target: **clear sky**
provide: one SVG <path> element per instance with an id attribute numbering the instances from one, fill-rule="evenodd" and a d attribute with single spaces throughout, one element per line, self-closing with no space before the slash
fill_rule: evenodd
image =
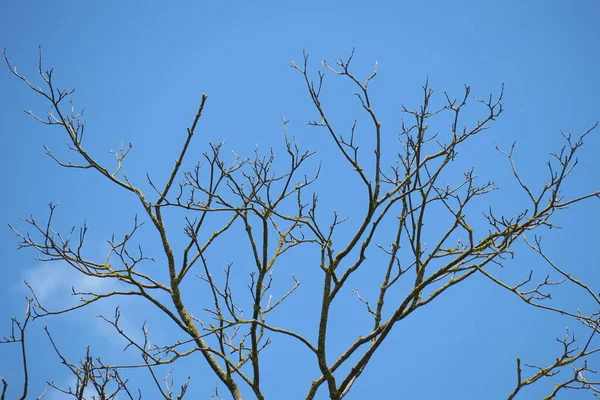
<path id="1" fill-rule="evenodd" d="M 0 2 L 0 42 L 22 74 L 35 76 L 38 44 L 43 47 L 45 65 L 55 67 L 55 78 L 61 87 L 76 87 L 75 104 L 86 108 L 87 145 L 100 159 L 110 162 L 109 150 L 117 148 L 120 138 L 135 145 L 125 169 L 132 180 L 143 186 L 146 172 L 159 182 L 164 179 L 204 92 L 210 95 L 190 159 L 199 159 L 208 142 L 226 140 L 226 148 L 248 157 L 255 150 L 282 147 L 281 116 L 290 120 L 289 128 L 303 148 L 317 150 L 316 160 L 323 162 L 321 190 L 325 206 L 354 216 L 358 212 L 328 191 L 353 184 L 337 176 L 331 147 L 305 122 L 317 118 L 300 75 L 289 67 L 290 59 L 301 60 L 303 48 L 311 55 L 311 69 L 320 69 L 319 60 L 345 57 L 356 48 L 354 71 L 365 77 L 377 61 L 380 73 L 373 84 L 373 97 L 387 136 L 396 135 L 402 117 L 400 105 L 419 106 L 421 86 L 427 78 L 441 105 L 444 90 L 459 96 L 464 84 L 471 85 L 474 96 L 483 97 L 505 85 L 505 112 L 489 132 L 472 143 L 459 165 L 464 171 L 474 167 L 483 181 L 495 180 L 502 189 L 488 199 L 499 209 L 515 211 L 524 199 L 511 182 L 509 166 L 493 146 L 507 148 L 516 140 L 516 160 L 528 181 L 544 182 L 547 155 L 562 145 L 560 132 L 580 134 L 600 119 L 600 23 L 600 4 L 596 1 L 385 1 L 245 1 L 64 1 L 56 2 Z M 416 399 L 504 399 L 514 386 L 516 356 L 533 365 L 551 363 L 560 350 L 554 338 L 564 336 L 565 326 L 581 330 L 574 322 L 527 308 L 520 301 L 479 277 L 447 294 L 398 326 L 351 392 L 349 399 L 389 398 Z M 107 250 L 106 240 L 112 232 L 122 235 L 131 225 L 137 204 L 91 171 L 65 171 L 44 155 L 43 144 L 75 162 L 75 155 L 65 150 L 65 133 L 38 124 L 21 111 L 30 108 L 42 114 L 49 108 L 4 68 L 0 68 L 0 172 L 3 205 L 0 209 L 1 276 L 0 281 L 0 336 L 9 333 L 9 317 L 22 315 L 25 303 L 24 278 L 38 286 L 49 303 L 67 304 L 71 285 L 90 288 L 95 285 L 57 266 L 41 265 L 33 251 L 16 251 L 17 242 L 8 224 L 26 229 L 16 218 L 29 213 L 44 221 L 48 202 L 60 202 L 56 224 L 64 230 L 89 219 L 88 255 L 101 259 Z M 115 302 L 62 318 L 39 320 L 31 328 L 32 393 L 42 392 L 45 379 L 66 386 L 73 384 L 51 351 L 41 328 L 46 323 L 72 358 L 83 354 L 86 343 L 106 360 L 120 356 L 123 345 L 94 314 L 109 313 Z M 555 260 L 600 289 L 599 258 L 597 250 L 600 200 L 593 200 L 570 209 L 555 221 L 565 229 L 546 233 L 545 242 Z M 311 381 L 320 375 L 313 361 L 291 342 L 264 356 L 265 392 L 269 399 L 302 399 Z M 574 195 L 600 189 L 600 131 L 590 136 L 580 154 L 580 164 L 565 191 Z M 210 398 L 217 381 L 198 356 L 193 362 L 175 368 L 176 384 L 192 374 L 189 398 Z M 339 123 L 349 127 L 354 119 L 362 117 L 347 86 L 336 86 L 334 77 L 327 77 L 327 103 Z M 306 310 L 321 294 L 299 291 L 286 312 L 277 316 L 278 325 L 315 332 L 315 322 Z M 166 340 L 170 331 L 144 303 L 122 303 L 130 318 L 124 321 L 133 332 L 147 318 L 157 341 Z M 364 311 L 351 295 L 339 307 L 332 347 L 342 348 L 348 339 L 342 335 L 349 321 Z M 0 347 L 0 372 L 15 390 L 20 378 L 15 348 Z M 291 283 L 291 272 L 310 283 L 319 271 L 299 258 L 277 276 L 282 287 Z M 524 251 L 508 264 L 508 277 L 515 280 L 542 264 L 539 259 Z M 524 392 L 522 398 L 537 399 L 549 390 L 543 383 Z M 221 257 L 224 264 L 236 260 L 236 252 L 224 247 Z M 578 305 L 576 296 L 566 292 L 562 298 L 571 309 Z M 158 398 L 153 391 L 144 398 Z"/>

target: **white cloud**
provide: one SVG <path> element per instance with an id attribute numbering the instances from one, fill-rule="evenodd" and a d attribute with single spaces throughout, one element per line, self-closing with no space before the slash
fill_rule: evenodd
<path id="1" fill-rule="evenodd" d="M 44 262 L 26 270 L 23 275 L 23 279 L 28 282 L 35 292 L 37 297 L 43 306 L 49 310 L 54 311 L 74 306 L 80 302 L 81 295 L 72 295 L 72 288 L 79 292 L 105 293 L 115 289 L 117 282 L 111 279 L 91 277 L 79 272 L 65 262 L 60 261 L 50 263 Z M 124 310 L 119 319 L 119 327 L 124 330 L 127 335 L 139 343 L 143 343 L 143 334 L 140 326 L 129 319 L 126 315 L 135 312 L 136 307 L 129 297 L 113 297 L 100 300 L 89 307 L 93 310 L 86 315 L 96 315 L 101 314 L 109 320 L 114 320 L 114 310 L 118 305 Z M 94 333 L 114 345 L 123 346 L 128 342 L 116 332 L 115 328 L 100 317 L 93 319 Z M 25 285 L 20 285 L 20 290 L 26 290 L 29 298 L 31 294 Z"/>
<path id="2" fill-rule="evenodd" d="M 24 280 L 28 282 L 34 290 L 39 300 L 45 307 L 48 302 L 48 306 L 63 306 L 72 301 L 72 287 L 77 291 L 90 292 L 99 292 L 106 291 L 109 287 L 111 282 L 107 279 L 93 277 L 85 275 L 76 270 L 65 262 L 59 261 L 55 262 L 42 262 L 32 268 L 27 269 L 23 275 Z"/>

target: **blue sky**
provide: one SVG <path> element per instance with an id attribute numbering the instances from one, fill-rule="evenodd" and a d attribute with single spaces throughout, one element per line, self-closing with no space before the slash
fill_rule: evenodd
<path id="1" fill-rule="evenodd" d="M 311 55 L 310 67 L 316 71 L 320 60 L 346 57 L 355 48 L 354 72 L 367 77 L 376 61 L 380 72 L 373 84 L 372 95 L 387 137 L 395 137 L 401 120 L 400 105 L 419 106 L 421 85 L 428 79 L 441 105 L 444 90 L 459 96 L 464 84 L 471 84 L 473 96 L 484 97 L 505 85 L 505 112 L 491 129 L 466 148 L 457 170 L 474 168 L 483 181 L 494 180 L 501 189 L 485 199 L 498 209 L 512 213 L 525 200 L 511 180 L 509 166 L 493 146 L 507 148 L 516 140 L 515 158 L 528 182 L 544 182 L 548 153 L 562 146 L 560 130 L 580 134 L 600 119 L 600 60 L 598 53 L 600 5 L 596 2 L 505 1 L 497 4 L 475 1 L 377 2 L 341 1 L 321 2 L 309 0 L 303 2 L 129 1 L 37 3 L 29 2 L 1 2 L 0 42 L 22 74 L 35 76 L 38 44 L 43 47 L 45 65 L 55 67 L 55 79 L 61 87 L 76 87 L 75 104 L 86 109 L 87 146 L 101 161 L 112 162 L 108 150 L 117 148 L 120 139 L 135 146 L 125 167 L 129 177 L 144 188 L 146 171 L 158 182 L 164 181 L 203 93 L 210 95 L 189 160 L 197 161 L 209 142 L 226 141 L 226 148 L 247 157 L 256 149 L 283 149 L 281 116 L 290 120 L 288 128 L 303 148 L 316 150 L 315 160 L 322 163 L 320 191 L 324 213 L 335 208 L 352 217 L 359 212 L 354 201 L 342 201 L 331 190 L 347 193 L 355 182 L 338 173 L 333 146 L 305 122 L 317 118 L 300 75 L 289 67 L 290 60 L 301 60 L 303 48 Z M 400 324 L 351 392 L 349 399 L 385 398 L 434 399 L 440 398 L 505 399 L 515 383 L 515 357 L 531 363 L 550 363 L 559 349 L 553 338 L 564 335 L 565 326 L 575 324 L 550 314 L 526 308 L 521 302 L 477 276 Z M 49 107 L 6 70 L 0 67 L 0 137 L 4 155 L 0 160 L 3 205 L 0 211 L 0 244 L 3 256 L 0 301 L 0 334 L 8 333 L 10 316 L 21 315 L 24 308 L 24 278 L 38 284 L 48 301 L 67 305 L 71 285 L 92 288 L 99 284 L 74 275 L 62 266 L 41 265 L 32 251 L 16 251 L 16 240 L 7 223 L 26 228 L 16 218 L 29 213 L 43 221 L 49 202 L 60 202 L 56 224 L 63 229 L 89 221 L 88 255 L 101 260 L 107 250 L 106 240 L 112 232 L 122 235 L 129 228 L 138 209 L 135 201 L 90 171 L 62 170 L 43 154 L 45 144 L 59 155 L 76 160 L 65 148 L 66 135 L 35 122 L 21 111 L 28 108 L 43 114 Z M 105 358 L 120 357 L 123 345 L 94 314 L 110 312 L 115 303 L 108 303 L 88 312 L 37 322 L 31 328 L 32 387 L 35 393 L 42 392 L 45 379 L 71 385 L 65 369 L 59 368 L 40 327 L 47 324 L 72 357 L 80 356 L 88 343 Z M 600 223 L 599 201 L 592 200 L 569 209 L 555 220 L 565 229 L 547 232 L 544 240 L 554 260 L 590 282 L 598 283 L 597 227 Z M 314 363 L 296 344 L 276 336 L 276 350 L 264 354 L 265 393 L 269 399 L 301 398 L 318 372 Z M 599 131 L 587 138 L 578 167 L 565 191 L 574 195 L 600 189 Z M 336 123 L 349 128 L 354 118 L 363 118 L 350 88 L 328 75 L 323 95 Z M 287 312 L 275 316 L 279 325 L 315 332 L 310 313 L 320 294 L 303 289 L 290 299 Z M 331 348 L 343 348 L 355 326 L 368 320 L 350 294 L 338 305 Z M 209 398 L 217 382 L 199 357 L 175 369 L 179 383 L 191 374 L 190 398 Z M 120 305 L 129 316 L 125 323 L 134 331 L 147 319 L 158 341 L 167 340 L 171 331 L 145 303 L 129 302 Z M 277 274 L 281 292 L 292 283 L 292 273 L 311 285 L 319 271 L 300 253 Z M 544 266 L 521 246 L 519 255 L 508 264 L 508 278 L 525 277 L 530 269 Z M 20 377 L 10 357 L 0 357 L 0 372 L 15 390 Z M 226 248 L 217 258 L 223 263 L 244 262 L 243 253 Z M 549 390 L 543 383 L 524 392 L 523 398 L 539 398 Z M 571 309 L 579 305 L 576 293 L 565 292 L 562 298 Z M 16 356 L 15 349 L 2 346 L 1 353 Z M 150 232 L 146 238 L 149 250 L 155 242 Z M 173 231 L 183 223 L 175 218 Z M 478 118 L 475 107 L 468 115 Z"/>

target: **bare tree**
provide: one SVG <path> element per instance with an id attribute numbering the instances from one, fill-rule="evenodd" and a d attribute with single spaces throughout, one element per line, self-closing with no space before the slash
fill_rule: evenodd
<path id="1" fill-rule="evenodd" d="M 241 387 L 247 386 L 257 399 L 265 399 L 261 355 L 276 344 L 281 334 L 298 342 L 313 358 L 321 374 L 307 384 L 305 399 L 314 399 L 320 390 L 332 399 L 343 399 L 373 359 L 374 353 L 404 319 L 477 273 L 487 278 L 527 304 L 572 319 L 585 328 L 588 335 L 579 341 L 569 333 L 558 341 L 563 348 L 545 365 L 535 366 L 516 361 L 516 384 L 507 399 L 517 398 L 523 389 L 570 367 L 573 372 L 550 391 L 548 399 L 567 389 L 584 389 L 599 397 L 600 390 L 587 363 L 600 348 L 593 344 L 598 331 L 600 298 L 593 288 L 550 259 L 543 249 L 540 231 L 553 225 L 553 215 L 584 200 L 600 197 L 599 191 L 572 198 L 562 192 L 564 184 L 577 164 L 577 153 L 596 124 L 577 138 L 564 134 L 565 145 L 550 157 L 547 180 L 531 186 L 522 179 L 513 158 L 513 150 L 498 150 L 505 156 L 514 178 L 528 199 L 521 212 L 511 216 L 497 215 L 490 206 L 485 214 L 487 228 L 476 227 L 466 213 L 471 203 L 497 189 L 493 182 L 480 182 L 470 169 L 451 184 L 441 184 L 464 144 L 487 129 L 503 112 L 503 86 L 498 95 L 474 100 L 480 108 L 480 120 L 466 124 L 460 118 L 472 97 L 469 85 L 458 99 L 445 92 L 441 107 L 432 107 L 433 90 L 425 83 L 421 105 L 416 109 L 402 108 L 406 118 L 399 133 L 396 151 L 383 146 L 382 125 L 373 106 L 368 87 L 377 75 L 377 68 L 365 79 L 358 78 L 350 69 L 353 56 L 327 64 L 312 80 L 306 53 L 300 64 L 290 63 L 304 81 L 318 118 L 308 124 L 327 133 L 342 161 L 338 168 L 350 170 L 360 184 L 352 188 L 354 196 L 364 200 L 362 215 L 352 216 L 355 225 L 345 223 L 346 217 L 319 207 L 318 196 L 310 187 L 319 178 L 320 168 L 308 163 L 316 153 L 302 150 L 287 133 L 287 120 L 283 120 L 286 166 L 281 170 L 274 151 L 245 158 L 223 156 L 223 143 L 211 144 L 196 167 L 186 171 L 181 168 L 203 113 L 208 96 L 202 95 L 197 113 L 183 138 L 182 148 L 165 182 L 159 183 L 148 176 L 149 191 L 133 184 L 122 171 L 132 145 L 113 153 L 117 162 L 111 167 L 101 164 L 85 145 L 83 120 L 70 99 L 74 91 L 56 88 L 52 69 L 44 71 L 40 51 L 39 67 L 40 87 L 18 72 L 3 54 L 12 73 L 48 102 L 52 109 L 45 117 L 26 111 L 44 125 L 61 127 L 80 162 L 64 162 L 46 147 L 46 153 L 62 167 L 92 170 L 138 200 L 142 217 L 136 217 L 130 231 L 122 237 L 109 238 L 110 250 L 103 260 L 92 260 L 84 255 L 87 225 L 63 234 L 52 227 L 57 205 L 51 204 L 48 219 L 42 223 L 30 216 L 22 218 L 32 233 L 11 227 L 19 238 L 19 247 L 36 249 L 43 261 L 64 261 L 80 275 L 118 283 L 112 290 L 97 292 L 72 290 L 81 301 L 69 308 L 51 309 L 43 304 L 32 286 L 24 321 L 13 319 L 13 331 L 3 342 L 21 344 L 23 372 L 22 399 L 28 396 L 26 330 L 32 321 L 78 310 L 108 298 L 142 298 L 162 313 L 166 321 L 179 329 L 186 339 L 155 346 L 146 328 L 141 342 L 120 326 L 118 308 L 112 317 L 102 317 L 140 356 L 138 365 L 107 364 L 88 351 L 79 362 L 68 361 L 46 329 L 60 362 L 76 377 L 76 387 L 66 389 L 50 384 L 65 394 L 80 399 L 142 398 L 142 392 L 128 388 L 127 371 L 132 368 L 146 368 L 159 396 L 165 399 L 184 398 L 189 380 L 177 388 L 167 376 L 162 384 L 156 368 L 188 358 L 207 363 L 233 399 L 242 399 Z M 312 336 L 272 324 L 271 311 L 285 306 L 286 299 L 299 295 L 297 279 L 273 299 L 274 275 L 286 254 L 299 248 L 318 254 L 315 274 L 320 274 L 320 310 L 314 317 L 316 330 Z M 330 118 L 321 98 L 326 73 L 349 81 L 355 87 L 356 95 L 370 126 L 354 125 L 343 134 Z M 373 317 L 369 327 L 340 354 L 328 351 L 333 306 L 341 294 L 354 291 L 359 309 Z M 211 261 L 210 250 L 226 239 L 229 231 L 238 231 L 250 248 L 253 270 L 248 277 L 249 298 L 233 289 L 233 282 L 246 279 L 229 266 L 223 271 Z M 535 279 L 533 271 L 516 283 L 505 282 L 495 272 L 512 256 L 515 242 L 523 240 L 562 280 Z M 555 285 L 567 285 L 585 295 L 595 311 L 586 313 L 547 302 Z M 180 251 L 174 244 L 165 214 L 175 209 L 185 214 L 186 243 Z M 196 276 L 203 282 L 213 301 L 199 305 L 184 298 L 184 282 Z M 162 243 L 158 254 L 148 254 L 131 240 L 146 222 Z M 349 286 L 351 278 L 367 267 L 379 276 L 379 282 L 364 295 Z M 425 229 L 424 221 L 433 208 L 443 209 L 446 214 L 437 228 L 435 240 Z M 169 276 L 144 272 L 140 266 L 161 257 L 160 266 Z M 449 128 L 434 134 L 429 123 L 446 118 Z M 367 255 L 378 253 L 385 256 L 367 263 Z M 8 385 L 5 380 L 0 398 L 5 400 Z"/>

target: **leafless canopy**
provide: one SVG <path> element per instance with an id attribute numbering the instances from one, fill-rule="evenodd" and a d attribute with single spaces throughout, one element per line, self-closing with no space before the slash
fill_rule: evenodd
<path id="1" fill-rule="evenodd" d="M 564 315 L 586 328 L 588 336 L 576 344 L 570 333 L 559 341 L 563 349 L 546 365 L 530 366 L 517 359 L 514 390 L 506 395 L 509 400 L 518 396 L 523 388 L 570 367 L 573 373 L 554 387 L 547 399 L 566 389 L 584 389 L 598 395 L 587 357 L 599 350 L 592 343 L 598 329 L 599 311 L 586 314 L 548 303 L 554 285 L 569 285 L 582 292 L 597 311 L 600 305 L 597 292 L 545 255 L 538 230 L 553 226 L 552 215 L 580 201 L 600 196 L 600 191 L 570 198 L 560 191 L 577 163 L 577 152 L 594 126 L 577 138 L 564 134 L 565 145 L 548 162 L 548 180 L 534 187 L 521 180 L 511 149 L 503 152 L 516 181 L 529 200 L 515 216 L 500 216 L 490 209 L 485 215 L 489 226 L 479 230 L 465 212 L 472 201 L 497 189 L 492 182 L 480 183 L 471 170 L 450 186 L 442 178 L 466 142 L 485 131 L 503 111 L 503 86 L 498 95 L 476 100 L 482 116 L 472 124 L 462 122 L 463 110 L 472 99 L 469 85 L 458 99 L 445 93 L 442 107 L 431 108 L 432 91 L 426 82 L 419 109 L 401 108 L 407 119 L 400 129 L 395 155 L 384 153 L 382 125 L 373 106 L 369 88 L 377 74 L 377 66 L 367 79 L 359 79 L 350 69 L 353 56 L 324 65 L 313 80 L 306 53 L 300 63 L 290 63 L 304 81 L 318 118 L 308 124 L 325 132 L 341 158 L 340 169 L 350 170 L 360 184 L 353 189 L 357 197 L 364 198 L 363 215 L 352 216 L 355 226 L 339 235 L 345 217 L 321 208 L 311 185 L 319 178 L 320 168 L 307 166 L 316 153 L 300 149 L 286 133 L 287 120 L 282 120 L 287 168 L 276 172 L 276 153 L 231 159 L 222 155 L 223 144 L 212 144 L 194 169 L 181 169 L 208 98 L 202 94 L 197 112 L 182 139 L 181 150 L 165 182 L 159 183 L 148 177 L 146 192 L 129 180 L 122 170 L 131 145 L 114 152 L 115 166 L 102 165 L 84 144 L 84 122 L 70 99 L 74 91 L 56 88 L 52 69 L 44 71 L 40 52 L 39 73 L 42 86 L 38 86 L 13 68 L 4 52 L 5 59 L 13 74 L 50 103 L 51 110 L 45 117 L 26 112 L 43 124 L 61 126 L 79 163 L 65 162 L 46 148 L 46 152 L 62 167 L 90 169 L 139 200 L 140 212 L 128 234 L 110 239 L 110 251 L 102 261 L 84 257 L 87 225 L 65 234 L 52 228 L 57 205 L 50 205 L 49 219 L 42 223 L 30 216 L 22 219 L 32 232 L 13 229 L 20 241 L 19 246 L 35 248 L 45 262 L 60 260 L 87 277 L 118 282 L 114 290 L 100 292 L 72 291 L 81 301 L 73 307 L 55 310 L 43 305 L 32 286 L 24 320 L 13 319 L 13 331 L 3 342 L 21 344 L 24 376 L 21 399 L 28 397 L 26 330 L 30 321 L 73 311 L 110 297 L 139 297 L 151 304 L 186 338 L 161 345 L 153 345 L 145 328 L 142 343 L 119 325 L 120 311 L 104 320 L 141 356 L 137 365 L 112 365 L 93 357 L 90 349 L 78 363 L 67 360 L 47 330 L 59 361 L 76 377 L 77 387 L 65 389 L 49 385 L 76 399 L 142 398 L 142 393 L 128 387 L 127 368 L 144 367 L 162 399 L 184 398 L 189 381 L 177 387 L 170 379 L 157 376 L 157 368 L 190 357 L 208 364 L 233 399 L 241 399 L 243 386 L 258 399 L 264 399 L 264 377 L 261 373 L 261 355 L 275 345 L 280 334 L 297 341 L 312 356 L 321 373 L 306 385 L 305 399 L 314 399 L 319 390 L 326 391 L 331 399 L 343 399 L 369 364 L 375 352 L 405 318 L 475 274 L 483 275 L 528 305 Z M 291 296 L 301 296 L 300 282 L 294 275 L 283 295 L 273 298 L 274 275 L 287 251 L 300 247 L 320 254 L 313 272 L 320 278 L 320 310 L 314 315 L 316 331 L 310 336 L 270 323 L 271 311 L 283 307 Z M 326 73 L 350 82 L 369 124 L 342 132 L 331 120 L 321 97 Z M 334 303 L 346 292 L 355 292 L 358 307 L 372 317 L 372 323 L 339 355 L 327 350 Z M 232 281 L 247 279 L 228 266 L 224 271 L 206 255 L 211 248 L 220 244 L 231 230 L 239 230 L 251 252 L 253 271 L 248 277 L 249 298 L 233 290 Z M 494 273 L 512 254 L 513 244 L 523 239 L 563 280 L 535 279 L 533 273 L 517 284 L 505 282 Z M 372 269 L 380 275 L 372 298 L 349 286 L 352 277 L 368 265 L 367 253 L 385 254 Z M 185 227 L 186 242 L 180 249 L 174 245 L 164 214 L 177 209 L 186 214 Z M 198 276 L 213 300 L 199 309 L 183 294 L 183 282 Z M 145 222 L 161 241 L 160 254 L 148 255 L 131 241 Z M 436 240 L 424 244 L 424 220 L 433 206 L 445 210 L 446 216 Z M 428 124 L 438 118 L 450 118 L 450 128 L 434 134 Z M 151 274 L 139 265 L 155 261 L 162 274 Z M 215 230 L 211 218 L 217 214 L 222 225 Z M 8 384 L 4 380 L 0 398 L 5 400 Z"/>

